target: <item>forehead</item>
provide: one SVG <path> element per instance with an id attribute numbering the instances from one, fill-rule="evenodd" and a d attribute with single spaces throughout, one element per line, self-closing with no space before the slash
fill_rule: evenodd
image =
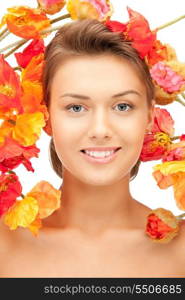
<path id="1" fill-rule="evenodd" d="M 56 72 L 53 77 L 51 87 L 51 93 L 57 93 L 73 91 L 86 92 L 94 94 L 101 92 L 104 93 L 115 93 L 121 90 L 135 89 L 141 92 L 145 92 L 145 86 L 138 73 L 135 66 L 134 66 L 124 58 L 117 57 L 110 54 L 97 55 L 73 57 L 68 59 L 64 62 L 60 64 Z"/>

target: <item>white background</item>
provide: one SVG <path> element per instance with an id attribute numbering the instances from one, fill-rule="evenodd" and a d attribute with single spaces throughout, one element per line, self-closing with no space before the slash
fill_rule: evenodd
<path id="1" fill-rule="evenodd" d="M 121 22 L 127 22 L 128 16 L 126 9 L 126 5 L 144 15 L 150 23 L 150 28 L 153 29 L 182 15 L 185 14 L 185 0 L 152 0 L 112 0 L 111 2 L 114 8 L 114 12 L 111 19 L 120 21 Z M 152 167 L 160 162 L 160 160 L 156 161 L 141 163 L 138 175 L 130 184 L 131 194 L 138 200 L 151 208 L 163 207 L 172 210 L 176 215 L 183 212 L 177 208 L 173 194 L 173 190 L 171 187 L 165 190 L 159 189 L 152 175 Z M 39 158 L 32 158 L 31 162 L 35 172 L 28 172 L 22 165 L 15 169 L 15 171 L 19 177 L 22 185 L 23 185 L 23 194 L 26 194 L 35 184 L 41 180 L 48 180 L 57 190 L 60 186 L 62 181 L 55 173 L 52 169 L 49 159 L 49 144 L 50 138 L 43 130 L 41 136 L 35 145 L 40 149 Z M 158 38 L 164 43 L 169 43 L 175 48 L 180 61 L 185 62 L 185 39 L 184 35 L 185 29 L 185 18 L 179 22 L 169 27 L 162 30 L 158 33 Z M 185 134 L 185 127 L 184 122 L 185 108 L 180 104 L 176 102 L 162 107 L 167 109 L 171 114 L 175 122 L 175 135 Z M 5 14 L 8 7 L 23 5 L 27 5 L 31 7 L 37 7 L 37 0 L 8 0 L 6 1 L 1 1 L 0 18 Z M 8 44 L 21 39 L 11 34 L 5 40 L 0 42 L 0 48 L 1 48 Z M 6 58 L 13 68 L 17 65 L 13 56 Z M 64 9 L 60 12 L 50 17 L 52 19 L 60 15 L 68 12 Z M 54 35 L 53 32 L 45 41 L 46 46 Z M 54 25 L 61 25 L 70 20 L 68 19 L 57 23 Z M 22 47 L 17 51 L 23 51 Z"/>

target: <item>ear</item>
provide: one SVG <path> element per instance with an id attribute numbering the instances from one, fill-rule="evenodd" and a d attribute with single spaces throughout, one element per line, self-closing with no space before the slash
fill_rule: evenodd
<path id="1" fill-rule="evenodd" d="M 148 124 L 146 129 L 147 131 L 151 131 L 154 119 L 154 113 L 155 105 L 156 103 L 154 99 L 151 101 L 151 107 L 149 108 L 148 119 Z"/>
<path id="2" fill-rule="evenodd" d="M 52 136 L 52 130 L 50 118 L 46 121 L 46 124 L 44 128 L 43 126 L 43 130 L 50 136 Z"/>

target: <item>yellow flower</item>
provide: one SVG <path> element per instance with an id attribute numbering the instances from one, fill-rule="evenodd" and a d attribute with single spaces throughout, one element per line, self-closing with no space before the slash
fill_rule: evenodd
<path id="1" fill-rule="evenodd" d="M 161 164 L 158 164 L 152 168 L 156 171 L 159 170 L 163 175 L 167 175 L 179 172 L 185 172 L 185 160 L 180 160 L 182 161 L 175 161 L 165 162 Z"/>
<path id="2" fill-rule="evenodd" d="M 26 197 L 22 200 L 16 201 L 15 205 L 12 206 L 9 211 L 5 214 L 4 219 L 4 223 L 9 226 L 9 227 L 11 230 L 15 230 L 18 226 L 25 227 L 29 227 L 30 225 L 35 219 L 38 213 L 39 207 L 36 199 L 32 197 Z"/>
<path id="3" fill-rule="evenodd" d="M 43 113 L 39 112 L 34 112 L 36 113 L 28 113 L 22 114 L 17 116 L 16 124 L 12 132 L 12 137 L 22 145 L 25 146 L 30 146 L 34 144 L 35 144 L 41 133 L 41 129 L 45 124 L 44 117 Z"/>

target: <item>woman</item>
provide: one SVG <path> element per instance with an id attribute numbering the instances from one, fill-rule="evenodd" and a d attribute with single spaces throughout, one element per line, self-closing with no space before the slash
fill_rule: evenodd
<path id="1" fill-rule="evenodd" d="M 45 54 L 46 62 L 43 75 L 44 98 L 47 105 L 50 117 L 45 131 L 52 137 L 50 147 L 52 164 L 56 172 L 62 179 L 61 189 L 62 193 L 60 209 L 43 221 L 43 227 L 37 240 L 23 229 L 13 232 L 1 225 L 2 244 L 1 249 L 1 277 L 181 277 L 185 275 L 184 247 L 185 225 L 181 227 L 180 234 L 167 244 L 154 243 L 145 235 L 146 218 L 151 210 L 132 197 L 129 187 L 129 182 L 137 175 L 139 164 L 139 159 L 145 133 L 149 130 L 152 123 L 152 115 L 155 103 L 154 96 L 154 89 L 148 68 L 145 63 L 127 41 L 123 41 L 119 33 L 110 32 L 106 26 L 96 20 L 85 20 L 68 23 L 62 27 L 47 47 Z"/>

